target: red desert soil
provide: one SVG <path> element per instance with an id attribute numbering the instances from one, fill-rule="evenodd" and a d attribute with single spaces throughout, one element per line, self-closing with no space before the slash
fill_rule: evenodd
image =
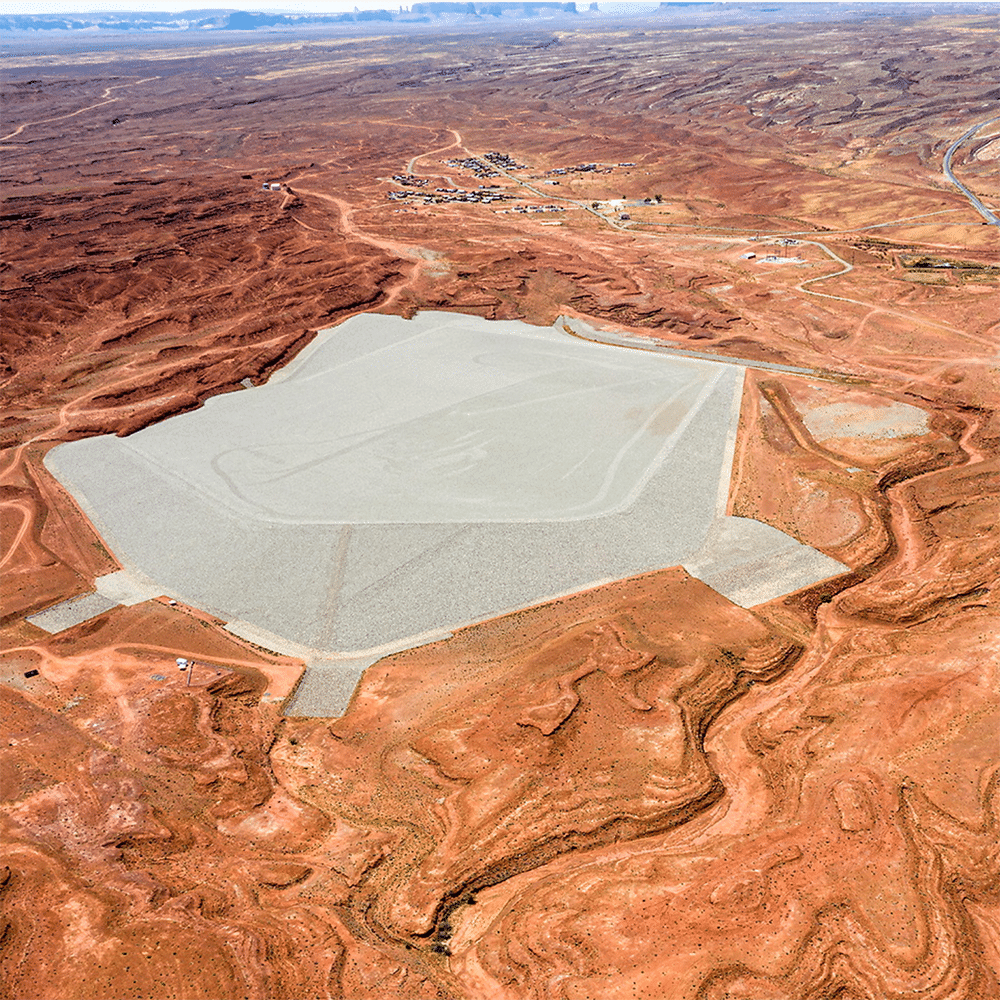
<path id="1" fill-rule="evenodd" d="M 420 34 L 365 38 L 280 35 L 199 42 L 139 39 L 126 50 L 70 41 L 44 55 L 9 43 L 3 71 L 4 359 L 3 504 L 1 963 L 5 995 L 20 1000 L 309 1000 L 333 997 L 607 1000 L 983 1000 L 1000 995 L 997 747 L 1000 408 L 997 233 L 941 175 L 943 152 L 968 128 L 997 114 L 995 26 L 973 16 L 889 20 L 745 29 Z M 427 307 L 550 324 L 561 314 L 688 349 L 813 369 L 815 377 L 755 368 L 746 379 L 729 512 L 769 522 L 850 566 L 849 574 L 746 611 L 672 567 L 458 631 L 451 640 L 391 656 L 370 668 L 341 720 L 286 718 L 281 710 L 302 666 L 232 638 L 207 614 L 157 600 L 113 611 L 52 637 L 24 616 L 88 589 L 118 564 L 41 459 L 55 443 L 97 433 L 125 434 L 274 372 L 320 329 L 366 309 L 408 315 Z M 997 208 L 995 125 L 955 154 L 955 174 Z M 485 179 L 453 162 L 493 151 L 528 166 Z M 433 191 L 483 184 L 511 199 L 461 204 Z M 590 162 L 610 171 L 546 173 Z M 189 686 L 175 657 L 197 661 Z M 767 234 L 805 241 L 779 249 Z"/>

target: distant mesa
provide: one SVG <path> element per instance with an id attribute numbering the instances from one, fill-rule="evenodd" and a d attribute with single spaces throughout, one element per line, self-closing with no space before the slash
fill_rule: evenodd
<path id="1" fill-rule="evenodd" d="M 224 30 L 255 30 L 260 28 L 318 24 L 333 24 L 363 21 L 390 21 L 395 19 L 394 15 L 386 10 L 370 10 L 360 11 L 356 10 L 352 13 L 345 13 L 325 15 L 288 15 L 241 11 L 230 12 L 222 24 L 212 26 Z"/>
<path id="2" fill-rule="evenodd" d="M 487 3 L 461 2 L 449 2 L 441 0 L 438 2 L 414 3 L 411 7 L 412 14 L 436 16 L 459 14 L 500 17 L 504 16 L 533 17 L 546 14 L 563 13 L 577 14 L 576 2 L 549 2 L 545 0 L 538 2 L 491 2 Z"/>

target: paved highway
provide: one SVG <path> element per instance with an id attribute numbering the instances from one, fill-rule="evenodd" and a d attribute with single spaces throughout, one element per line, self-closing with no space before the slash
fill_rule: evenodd
<path id="1" fill-rule="evenodd" d="M 975 125 L 969 129 L 949 147 L 944 157 L 943 164 L 943 172 L 949 181 L 960 190 L 973 206 L 990 224 L 1000 227 L 1000 218 L 984 204 L 972 191 L 956 178 L 952 171 L 951 166 L 953 155 L 962 144 L 986 126 L 1000 120 L 1000 116 L 996 116 Z"/>

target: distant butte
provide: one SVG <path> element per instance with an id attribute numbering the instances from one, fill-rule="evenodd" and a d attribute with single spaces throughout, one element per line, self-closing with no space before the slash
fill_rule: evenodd
<path id="1" fill-rule="evenodd" d="M 981 1000 L 1000 995 L 997 580 L 1000 576 L 1000 347 L 995 22 L 985 4 L 908 13 L 871 3 L 845 14 L 822 4 L 768 11 L 660 13 L 616 22 L 583 13 L 557 21 L 316 26 L 102 35 L 8 30 L 2 46 L 3 336 L 0 820 L 0 976 L 16 1000 L 445 1000 Z M 728 490 L 716 491 L 719 516 L 779 532 L 843 568 L 777 593 L 733 599 L 752 572 L 711 579 L 697 560 L 587 578 L 587 589 L 541 591 L 514 609 L 373 652 L 361 677 L 328 663 L 324 683 L 345 709 L 339 718 L 294 716 L 307 653 L 278 652 L 264 631 L 228 630 L 226 615 L 142 579 L 46 466 L 68 442 L 141 442 L 222 393 L 255 393 L 326 330 L 366 313 L 409 318 L 443 312 L 592 336 L 623 355 L 695 358 L 733 383 Z M 237 538 L 228 563 L 205 558 L 209 580 L 285 566 L 288 549 L 241 566 Z M 163 551 L 188 558 L 186 536 L 151 501 L 144 512 Z M 107 466 L 104 487 L 123 504 L 141 502 Z M 611 423 L 612 408 L 595 402 L 578 422 Z M 639 401 L 613 411 L 639 428 L 646 416 Z M 719 529 L 708 554 L 723 559 L 733 539 Z M 374 375 L 357 392 L 386 390 Z"/>

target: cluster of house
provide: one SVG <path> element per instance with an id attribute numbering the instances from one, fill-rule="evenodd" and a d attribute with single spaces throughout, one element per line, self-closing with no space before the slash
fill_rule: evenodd
<path id="1" fill-rule="evenodd" d="M 590 163 L 573 166 L 560 168 L 555 168 L 546 172 L 546 176 L 553 175 L 563 176 L 572 173 L 586 173 L 590 172 L 597 173 L 610 173 L 613 168 L 609 166 L 605 167 L 599 165 L 595 163 Z"/>
<path id="2" fill-rule="evenodd" d="M 422 187 L 428 185 L 428 178 L 423 178 L 408 174 L 401 175 L 393 175 L 392 179 L 401 186 Z"/>
<path id="3" fill-rule="evenodd" d="M 521 214 L 534 214 L 550 212 L 563 212 L 567 210 L 565 206 L 551 205 L 545 205 L 541 206 L 535 205 L 529 205 L 525 206 L 516 206 L 509 210 L 501 210 L 500 214 L 516 213 Z"/>
<path id="4" fill-rule="evenodd" d="M 495 165 L 507 170 L 523 169 L 527 169 L 527 165 L 518 163 L 511 157 L 505 153 L 497 151 L 492 151 L 484 155 L 484 159 Z"/>
<path id="5" fill-rule="evenodd" d="M 481 159 L 473 157 L 462 159 L 451 159 L 446 161 L 447 165 L 471 171 L 475 176 L 483 178 L 496 177 L 500 175 L 493 167 L 499 167 L 505 170 L 527 169 L 526 164 L 520 164 L 508 154 L 498 151 L 492 151 L 485 154 Z"/>
<path id="6" fill-rule="evenodd" d="M 615 167 L 633 167 L 637 164 L 633 162 L 621 162 L 615 165 L 609 165 L 593 163 L 585 163 L 568 167 L 554 168 L 546 172 L 545 176 L 557 175 L 558 176 L 564 176 L 573 173 L 594 173 L 607 174 L 612 173 Z"/>
<path id="7" fill-rule="evenodd" d="M 477 158 L 466 158 L 464 159 L 451 159 L 446 161 L 447 165 L 471 171 L 476 177 L 483 178 L 491 178 L 500 176 L 499 172 L 493 169 L 493 167 Z"/>
<path id="8" fill-rule="evenodd" d="M 280 182 L 264 182 L 262 185 L 262 190 L 267 191 L 281 191 L 283 186 Z"/>
<path id="9" fill-rule="evenodd" d="M 479 189 L 470 191 L 458 188 L 437 188 L 434 192 L 402 191 L 388 191 L 389 200 L 398 202 L 410 199 L 417 199 L 424 204 L 468 203 L 490 204 L 496 201 L 506 201 L 515 200 L 512 196 L 503 194 L 497 185 L 481 185 Z"/>

